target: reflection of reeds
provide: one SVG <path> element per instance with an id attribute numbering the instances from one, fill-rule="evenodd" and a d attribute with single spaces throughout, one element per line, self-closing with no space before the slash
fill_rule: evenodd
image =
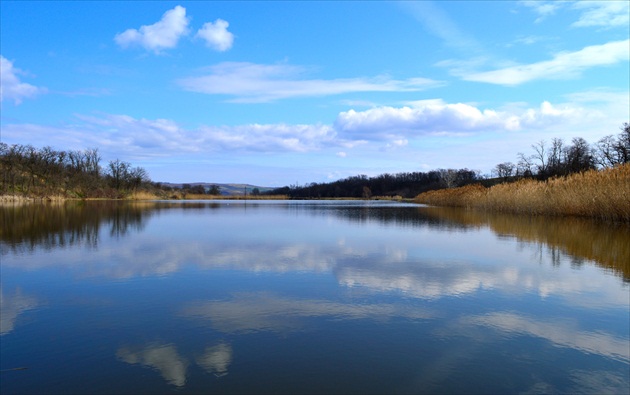
<path id="1" fill-rule="evenodd" d="M 625 165 L 599 171 L 591 171 L 575 174 L 565 177 L 551 179 L 544 182 L 526 179 L 511 183 L 505 183 L 486 188 L 479 185 L 473 185 L 457 188 L 426 192 L 417 196 L 416 202 L 432 205 L 477 208 L 495 211 L 536 215 L 564 215 L 589 217 L 615 221 L 630 222 L 630 163 Z"/>
<path id="2" fill-rule="evenodd" d="M 630 282 L 630 228 L 624 225 L 607 224 L 577 217 L 560 217 L 526 216 L 442 207 L 432 207 L 422 210 L 423 213 L 440 219 L 444 219 L 468 226 L 488 226 L 498 235 L 503 236 L 514 237 L 518 240 L 529 243 L 540 243 L 546 245 L 551 251 L 558 250 L 574 258 L 574 264 L 583 260 L 593 261 L 599 266 L 610 270 L 615 274 L 623 277 L 624 281 Z"/>

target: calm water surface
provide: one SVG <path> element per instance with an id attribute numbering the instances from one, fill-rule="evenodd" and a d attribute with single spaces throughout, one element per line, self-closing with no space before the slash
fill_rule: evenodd
<path id="1" fill-rule="evenodd" d="M 630 392 L 630 229 L 585 221 L 500 216 L 387 202 L 272 202 L 101 202 L 0 206 L 1 283 L 1 358 L 0 393 L 26 393 L 625 393 Z"/>

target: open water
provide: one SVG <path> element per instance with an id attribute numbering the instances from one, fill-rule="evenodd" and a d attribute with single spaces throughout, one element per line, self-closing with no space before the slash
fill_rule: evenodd
<path id="1" fill-rule="evenodd" d="M 457 393 L 616 393 L 630 393 L 630 228 L 575 219 L 505 216 L 381 201 L 208 201 L 198 202 L 77 202 L 1 206 L 0 393 L 28 393 L 344 393 Z"/>

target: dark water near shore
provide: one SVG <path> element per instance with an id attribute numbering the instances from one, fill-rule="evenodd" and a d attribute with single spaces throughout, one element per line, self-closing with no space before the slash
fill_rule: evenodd
<path id="1" fill-rule="evenodd" d="M 575 219 L 556 219 L 493 215 L 388 202 L 338 201 L 227 201 L 223 202 L 75 202 L 56 204 L 0 206 L 1 277 L 0 282 L 0 393 L 589 393 L 628 393 L 630 389 L 630 228 Z"/>

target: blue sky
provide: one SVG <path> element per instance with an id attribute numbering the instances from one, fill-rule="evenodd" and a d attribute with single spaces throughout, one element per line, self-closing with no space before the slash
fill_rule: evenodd
<path id="1" fill-rule="evenodd" d="M 531 145 L 543 139 L 583 137 L 592 144 L 605 135 L 618 134 L 621 123 L 630 121 L 629 1 L 551 1 L 291 2 L 239 1 L 221 2 L 104 2 L 1 1 L 1 141 L 67 150 L 98 148 L 104 164 L 115 157 L 146 169 L 154 181 L 189 182 L 240 182 L 266 186 L 327 182 L 350 176 L 465 167 L 489 173 L 497 163 L 517 160 L 517 152 L 532 153 Z"/>

